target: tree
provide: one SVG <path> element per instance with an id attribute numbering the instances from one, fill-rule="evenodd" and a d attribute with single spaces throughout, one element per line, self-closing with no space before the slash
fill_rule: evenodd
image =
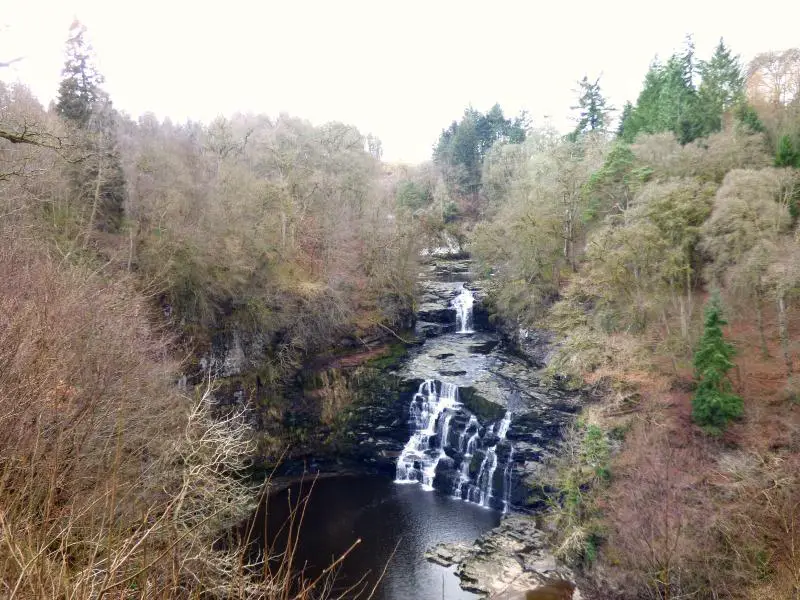
<path id="1" fill-rule="evenodd" d="M 775 167 L 791 167 L 800 168 L 800 151 L 796 150 L 792 141 L 792 137 L 785 133 L 780 139 L 777 152 L 775 159 Z"/>
<path id="2" fill-rule="evenodd" d="M 475 203 L 482 186 L 481 178 L 483 162 L 492 146 L 497 143 L 519 143 L 525 140 L 527 124 L 527 118 L 524 112 L 514 119 L 506 119 L 500 106 L 497 104 L 484 114 L 471 107 L 466 109 L 460 122 L 453 121 L 449 128 L 443 130 L 434 149 L 434 160 L 440 167 L 451 190 L 457 194 L 471 197 Z"/>
<path id="3" fill-rule="evenodd" d="M 380 161 L 382 159 L 383 153 L 382 141 L 376 136 L 370 133 L 366 137 L 367 150 L 369 154 L 373 156 L 375 159 Z"/>
<path id="4" fill-rule="evenodd" d="M 583 192 L 586 197 L 587 203 L 585 218 L 591 220 L 616 212 L 625 212 L 632 200 L 633 196 L 647 178 L 649 170 L 636 164 L 636 158 L 630 146 L 619 142 L 614 144 L 608 154 L 602 167 L 593 173 L 584 187 Z"/>
<path id="5" fill-rule="evenodd" d="M 126 193 L 125 181 L 116 138 L 116 114 L 106 93 L 101 87 L 104 79 L 95 67 L 91 46 L 86 40 L 86 28 L 75 20 L 71 26 L 66 51 L 67 56 L 59 89 L 56 112 L 76 128 L 78 158 L 73 163 L 72 176 L 74 193 L 88 211 L 86 233 L 86 243 L 90 233 L 95 227 L 109 231 L 117 231 L 121 224 Z"/>
<path id="6" fill-rule="evenodd" d="M 721 38 L 710 60 L 700 62 L 698 69 L 702 79 L 698 92 L 698 99 L 703 120 L 703 131 L 705 135 L 722 129 L 722 115 L 737 105 L 744 99 L 744 78 L 738 56 L 733 55 Z"/>
<path id="7" fill-rule="evenodd" d="M 743 298 L 754 308 L 763 354 L 767 352 L 764 330 L 763 305 L 771 286 L 765 275 L 776 254 L 774 248 L 791 228 L 791 207 L 797 184 L 791 170 L 767 168 L 758 170 L 744 169 L 733 169 L 726 176 L 715 197 L 713 213 L 703 226 L 702 248 L 712 260 L 707 267 L 708 278 L 715 284 L 724 284 L 734 297 Z"/>
<path id="8" fill-rule="evenodd" d="M 630 127 L 634 112 L 634 105 L 629 101 L 627 101 L 623 108 L 616 134 L 618 138 L 622 139 L 629 142 L 633 141 L 633 137 L 625 133 Z"/>
<path id="9" fill-rule="evenodd" d="M 697 91 L 694 82 L 696 68 L 694 46 L 691 38 L 687 38 L 683 52 L 674 54 L 663 64 L 655 59 L 645 77 L 643 88 L 634 107 L 625 113 L 620 128 L 623 140 L 631 143 L 639 133 L 657 133 L 667 131 L 674 132 L 681 144 L 686 144 L 704 134 L 702 116 L 699 106 Z"/>
<path id="10" fill-rule="evenodd" d="M 86 27 L 76 20 L 72 23 L 66 47 L 66 60 L 62 73 L 62 80 L 59 86 L 58 98 L 56 104 L 56 110 L 59 115 L 75 123 L 80 127 L 86 127 L 95 110 L 96 104 L 108 102 L 107 96 L 101 87 L 104 82 L 104 78 L 96 69 L 91 45 L 85 40 L 86 32 Z"/>
<path id="11" fill-rule="evenodd" d="M 727 374 L 733 366 L 732 358 L 735 354 L 735 348 L 724 339 L 722 328 L 727 322 L 723 317 L 718 297 L 714 296 L 706 309 L 703 335 L 694 354 L 695 379 L 697 386 L 692 402 L 692 416 L 694 421 L 711 433 L 720 433 L 730 420 L 740 417 L 743 412 L 743 400 L 732 392 L 732 385 Z"/>
<path id="12" fill-rule="evenodd" d="M 589 81 L 586 75 L 579 83 L 579 91 L 578 105 L 570 108 L 578 111 L 577 126 L 571 134 L 573 140 L 580 135 L 589 132 L 605 132 L 607 128 L 610 114 L 614 109 L 606 104 L 606 100 L 602 94 L 599 83 L 599 77 L 593 82 Z"/>

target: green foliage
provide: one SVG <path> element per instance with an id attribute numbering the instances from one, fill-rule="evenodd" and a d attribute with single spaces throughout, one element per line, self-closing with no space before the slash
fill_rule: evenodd
<path id="1" fill-rule="evenodd" d="M 654 61 L 646 75 L 643 88 L 635 106 L 625 106 L 618 134 L 623 140 L 630 143 L 641 133 L 673 132 L 682 145 L 722 129 L 722 115 L 742 103 L 744 83 L 738 57 L 734 56 L 721 40 L 710 60 L 695 65 L 693 42 L 688 39 L 683 52 L 674 54 L 663 64 Z M 695 87 L 694 79 L 696 72 L 701 77 L 699 88 Z"/>
<path id="2" fill-rule="evenodd" d="M 703 131 L 706 135 L 722 129 L 722 118 L 723 114 L 742 103 L 744 99 L 744 79 L 741 66 L 738 57 L 733 55 L 721 39 L 711 59 L 707 61 L 701 61 L 698 69 L 702 79 L 698 92 L 698 99 L 703 122 Z"/>
<path id="3" fill-rule="evenodd" d="M 70 37 L 67 42 L 66 59 L 56 105 L 56 113 L 81 131 L 73 140 L 74 150 L 79 154 L 69 165 L 73 196 L 82 204 L 88 223 L 88 229 L 96 228 L 114 232 L 118 231 L 123 221 L 123 208 L 126 198 L 126 186 L 116 134 L 116 115 L 107 94 L 101 87 L 104 80 L 94 65 L 91 46 L 85 40 L 86 28 L 76 20 L 70 28 Z"/>
<path id="4" fill-rule="evenodd" d="M 644 187 L 637 196 L 633 206 L 620 217 L 608 222 L 591 236 L 588 243 L 586 273 L 598 296 L 597 308 L 612 312 L 621 327 L 630 331 L 643 331 L 654 318 L 659 316 L 672 295 L 686 293 L 686 287 L 692 285 L 699 262 L 696 247 L 700 237 L 700 227 L 710 213 L 715 187 L 692 179 L 680 179 L 663 183 L 653 182 Z"/>
<path id="5" fill-rule="evenodd" d="M 413 211 L 426 207 L 431 203 L 432 199 L 431 191 L 418 183 L 413 181 L 406 180 L 401 182 L 398 186 L 396 197 L 398 205 Z"/>
<path id="6" fill-rule="evenodd" d="M 556 534 L 556 556 L 571 563 L 591 563 L 596 559 L 598 547 L 602 540 L 598 509 L 595 503 L 596 491 L 608 485 L 611 476 L 610 465 L 610 446 L 605 433 L 600 427 L 579 422 L 566 432 L 564 442 L 565 447 L 559 458 L 553 462 L 550 484 L 558 490 L 558 495 L 550 500 L 551 510 L 548 517 Z"/>
<path id="7" fill-rule="evenodd" d="M 434 160 L 444 172 L 449 186 L 454 192 L 462 195 L 477 194 L 481 187 L 481 175 L 484 158 L 495 143 L 519 143 L 525 140 L 527 119 L 524 113 L 514 119 L 506 119 L 502 110 L 497 104 L 484 114 L 470 107 L 466 109 L 460 122 L 453 121 L 449 128 L 443 130 L 434 149 Z"/>
<path id="8" fill-rule="evenodd" d="M 66 54 L 67 58 L 62 73 L 63 78 L 59 86 L 56 110 L 59 115 L 75 123 L 80 127 L 86 127 L 94 113 L 96 104 L 107 101 L 107 97 L 101 88 L 104 79 L 93 64 L 92 48 L 85 39 L 86 29 L 79 21 L 74 21 L 70 28 L 70 36 L 67 42 Z"/>
<path id="9" fill-rule="evenodd" d="M 792 137 L 785 133 L 779 140 L 778 148 L 775 159 L 775 167 L 789 167 L 800 168 L 800 150 L 796 149 L 792 141 Z"/>
<path id="10" fill-rule="evenodd" d="M 610 449 L 607 436 L 603 430 L 596 425 L 587 425 L 582 446 L 583 459 L 587 465 L 592 469 L 595 477 L 600 480 L 609 480 L 611 476 L 609 461 L 610 461 Z"/>
<path id="11" fill-rule="evenodd" d="M 722 328 L 727 322 L 723 317 L 719 299 L 715 295 L 706 308 L 703 334 L 695 351 L 693 362 L 695 373 L 696 389 L 692 402 L 692 416 L 694 421 L 711 433 L 719 434 L 731 420 L 738 418 L 743 414 L 743 403 L 741 398 L 732 392 L 732 385 L 727 373 L 734 366 L 732 360 L 735 354 L 735 348 L 724 339 Z"/>
<path id="12" fill-rule="evenodd" d="M 750 131 L 757 133 L 764 133 L 766 129 L 759 116 L 758 113 L 752 105 L 746 102 L 741 102 L 737 107 L 735 111 L 735 115 L 739 123 Z"/>
<path id="13" fill-rule="evenodd" d="M 629 132 L 629 128 L 631 127 L 631 121 L 634 117 L 634 105 L 629 101 L 625 102 L 616 133 L 617 137 L 628 142 L 632 141 L 635 138 L 636 132 Z"/>
<path id="14" fill-rule="evenodd" d="M 577 124 L 570 137 L 573 141 L 579 136 L 588 132 L 606 132 L 610 114 L 614 109 L 606 104 L 606 100 L 602 94 L 599 83 L 599 77 L 593 83 L 585 75 L 579 83 L 579 91 L 578 104 L 572 107 L 573 111 L 578 111 Z"/>
<path id="15" fill-rule="evenodd" d="M 627 209 L 636 192 L 649 175 L 649 169 L 638 165 L 634 154 L 630 146 L 624 143 L 616 143 L 608 154 L 602 167 L 593 173 L 583 188 L 583 192 L 586 198 L 586 209 L 583 217 L 589 221 L 594 220 L 614 212 L 621 212 Z"/>

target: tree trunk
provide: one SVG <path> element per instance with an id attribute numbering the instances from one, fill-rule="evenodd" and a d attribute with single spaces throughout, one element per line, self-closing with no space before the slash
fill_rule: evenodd
<path id="1" fill-rule="evenodd" d="M 98 170 L 95 187 L 92 208 L 87 226 L 87 229 L 84 242 L 84 248 L 88 245 L 90 236 L 94 226 L 94 224 L 100 201 L 100 194 L 103 169 L 102 160 L 100 160 L 98 166 Z"/>
<path id="2" fill-rule="evenodd" d="M 784 360 L 787 372 L 787 376 L 791 376 L 793 371 L 792 360 L 789 346 L 788 321 L 784 294 L 779 292 L 778 297 L 778 320 L 780 341 Z"/>

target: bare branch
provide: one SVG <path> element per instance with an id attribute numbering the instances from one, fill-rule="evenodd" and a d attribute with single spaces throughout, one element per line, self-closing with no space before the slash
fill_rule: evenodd
<path id="1" fill-rule="evenodd" d="M 15 63 L 20 61 L 24 59 L 25 58 L 21 56 L 4 62 L 0 62 L 0 68 L 8 67 Z"/>

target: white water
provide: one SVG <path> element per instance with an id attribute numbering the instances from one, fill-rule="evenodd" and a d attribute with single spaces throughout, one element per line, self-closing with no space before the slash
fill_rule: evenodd
<path id="1" fill-rule="evenodd" d="M 458 405 L 458 387 L 452 384 L 441 382 L 438 389 L 435 381 L 427 380 L 421 384 L 412 401 L 410 411 L 416 430 L 407 443 L 398 459 L 395 481 L 399 483 L 421 483 L 425 490 L 433 490 L 433 481 L 439 461 L 445 456 L 444 450 L 449 432 L 449 424 L 454 410 Z M 438 448 L 430 448 L 430 439 L 439 433 Z"/>
<path id="2" fill-rule="evenodd" d="M 491 507 L 490 501 L 494 498 L 493 482 L 498 461 L 496 453 L 497 447 L 501 441 L 505 440 L 511 421 L 511 417 L 510 412 L 506 412 L 504 418 L 496 425 L 494 434 L 498 437 L 497 443 L 487 449 L 476 479 L 476 484 L 468 489 L 467 498 L 470 502 L 475 502 L 485 507 Z M 510 492 L 510 485 L 505 485 L 506 475 L 510 476 L 510 472 L 504 472 L 504 504 Z M 504 513 L 507 508 L 507 503 L 504 506 Z"/>
<path id="3" fill-rule="evenodd" d="M 452 496 L 461 499 L 464 486 L 470 484 L 469 470 L 472 454 L 477 446 L 477 441 L 479 437 L 479 423 L 477 419 L 474 415 L 470 415 L 470 418 L 459 438 L 459 451 L 463 453 L 461 468 L 459 478 L 455 483 Z M 467 437 L 471 429 L 472 432 L 467 440 Z"/>
<path id="4" fill-rule="evenodd" d="M 511 423 L 511 416 L 509 412 L 487 432 L 497 439 L 495 444 L 487 448 L 475 479 L 470 479 L 470 465 L 481 441 L 481 425 L 477 418 L 470 414 L 468 421 L 454 443 L 450 444 L 450 427 L 453 416 L 460 411 L 465 411 L 458 399 L 458 387 L 449 383 L 426 380 L 420 386 L 411 403 L 410 414 L 415 429 L 397 461 L 395 483 L 418 483 L 426 490 L 433 490 L 433 484 L 440 461 L 446 457 L 445 448 L 457 446 L 457 450 L 462 454 L 459 477 L 454 481 L 451 494 L 455 498 L 461 498 L 488 508 L 497 505 L 494 486 L 495 474 L 498 467 L 497 447 L 505 439 Z M 513 467 L 511 463 L 512 454 L 503 470 L 502 487 L 502 498 L 503 512 L 507 512 L 510 505 L 511 478 Z"/>
<path id="5" fill-rule="evenodd" d="M 504 484 L 503 513 L 507 513 L 510 505 L 511 488 L 513 468 L 513 445 L 510 447 L 508 460 L 504 474 Z"/>
<path id="6" fill-rule="evenodd" d="M 458 333 L 475 333 L 472 328 L 473 314 L 474 297 L 471 291 L 462 285 L 459 295 L 454 298 L 450 306 L 456 310 L 459 327 Z"/>

